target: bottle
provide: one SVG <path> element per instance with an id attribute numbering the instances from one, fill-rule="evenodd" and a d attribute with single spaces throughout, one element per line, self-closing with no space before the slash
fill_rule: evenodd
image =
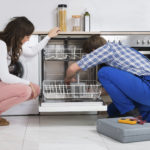
<path id="1" fill-rule="evenodd" d="M 88 11 L 85 11 L 84 16 L 84 31 L 86 32 L 90 32 L 90 15 Z"/>
<path id="2" fill-rule="evenodd" d="M 66 32 L 67 30 L 67 22 L 66 24 L 67 20 L 67 5 L 65 4 L 59 4 L 58 7 L 58 26 L 60 29 L 60 31 Z"/>

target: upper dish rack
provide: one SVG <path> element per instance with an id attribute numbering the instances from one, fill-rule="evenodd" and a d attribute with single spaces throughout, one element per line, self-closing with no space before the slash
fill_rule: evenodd
<path id="1" fill-rule="evenodd" d="M 78 60 L 82 58 L 85 54 L 86 53 L 82 53 L 82 48 L 72 47 L 65 48 L 63 47 L 46 47 L 45 50 L 44 54 L 45 60 L 63 60 L 67 59 L 72 60 Z"/>

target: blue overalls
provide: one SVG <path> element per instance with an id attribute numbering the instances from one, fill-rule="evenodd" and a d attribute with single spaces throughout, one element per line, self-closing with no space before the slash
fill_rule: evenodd
<path id="1" fill-rule="evenodd" d="M 142 76 L 140 77 L 126 71 L 125 71 L 108 66 L 105 66 L 100 69 L 98 73 L 99 80 L 112 99 L 113 103 L 108 106 L 108 113 L 110 117 L 114 117 L 119 115 L 117 114 L 123 114 L 132 110 L 136 107 L 138 108 L 140 113 L 144 120 L 150 122 L 150 76 Z"/>

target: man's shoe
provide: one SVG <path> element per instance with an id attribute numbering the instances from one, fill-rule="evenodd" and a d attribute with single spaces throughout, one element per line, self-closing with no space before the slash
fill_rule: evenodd
<path id="1" fill-rule="evenodd" d="M 128 112 L 126 112 L 126 113 L 121 115 L 121 117 L 132 116 L 132 117 L 136 117 L 140 116 L 140 114 L 137 108 L 134 108 L 134 109 Z"/>

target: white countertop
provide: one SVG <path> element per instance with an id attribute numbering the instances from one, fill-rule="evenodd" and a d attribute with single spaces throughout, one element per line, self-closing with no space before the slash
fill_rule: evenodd
<path id="1" fill-rule="evenodd" d="M 58 34 L 65 35 L 70 35 L 71 34 L 78 35 L 82 34 L 83 36 L 83 34 L 87 35 L 92 34 L 100 34 L 100 32 L 85 32 L 81 31 L 79 32 L 61 32 Z M 46 31 L 36 31 L 32 34 L 48 34 L 48 32 Z"/>
<path id="2" fill-rule="evenodd" d="M 84 35 L 82 34 L 89 35 L 97 34 L 101 35 L 99 34 L 104 35 L 150 35 L 150 31 L 106 31 L 92 32 L 86 32 L 80 31 L 82 32 L 61 32 L 58 34 L 63 35 L 71 35 L 69 34 L 73 35 L 71 34 L 78 35 L 82 35 L 80 34 Z M 48 34 L 48 31 L 36 31 L 32 34 Z"/>

